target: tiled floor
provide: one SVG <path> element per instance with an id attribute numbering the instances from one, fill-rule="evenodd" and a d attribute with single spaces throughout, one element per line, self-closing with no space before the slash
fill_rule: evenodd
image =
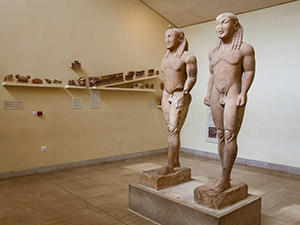
<path id="1" fill-rule="evenodd" d="M 51 172 L 4 180 L 0 181 L 0 225 L 117 225 L 121 224 L 136 225 L 149 225 L 154 223 L 136 215 L 128 210 L 128 184 L 137 182 L 141 171 L 164 165 L 166 158 L 165 154 L 151 156 L 73 169 Z M 249 193 L 262 197 L 262 225 L 300 225 L 300 177 L 251 167 L 235 165 L 232 175 L 232 179 L 239 180 L 248 184 Z M 220 171 L 220 166 L 218 161 L 185 154 L 181 154 L 181 162 L 183 166 L 192 168 L 192 176 L 203 181 L 217 177 Z"/>

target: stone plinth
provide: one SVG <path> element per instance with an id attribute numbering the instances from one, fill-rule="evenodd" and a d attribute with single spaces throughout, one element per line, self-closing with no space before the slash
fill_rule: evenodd
<path id="1" fill-rule="evenodd" d="M 192 180 L 191 181 L 167 188 L 161 190 L 157 190 L 138 184 L 129 184 L 129 209 L 134 212 L 151 220 L 163 225 L 183 225 L 187 224 L 198 225 L 260 225 L 261 215 L 261 198 L 253 195 L 249 195 L 244 199 L 232 205 L 220 210 L 213 209 L 202 206 L 194 201 L 193 190 L 199 186 L 204 184 L 202 181 Z"/>
<path id="2" fill-rule="evenodd" d="M 159 175 L 158 172 L 160 168 L 144 171 L 140 177 L 140 184 L 144 185 L 145 186 L 153 188 L 157 190 L 176 185 L 181 183 L 186 182 L 191 180 L 191 169 L 189 168 L 183 167 L 179 167 L 174 169 L 174 173 L 169 174 L 165 175 Z"/>
<path id="3" fill-rule="evenodd" d="M 206 207 L 214 209 L 221 209 L 231 205 L 246 198 L 248 194 L 248 186 L 244 183 L 240 183 L 242 182 L 237 183 L 233 182 L 231 188 L 228 189 L 220 193 L 216 193 L 216 192 L 210 189 L 210 185 L 202 185 L 198 187 L 194 190 L 194 200 L 198 203 Z"/>

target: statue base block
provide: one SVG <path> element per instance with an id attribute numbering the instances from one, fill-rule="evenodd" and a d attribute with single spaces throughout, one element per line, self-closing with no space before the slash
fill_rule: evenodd
<path id="1" fill-rule="evenodd" d="M 185 224 L 200 225 L 260 225 L 261 215 L 261 198 L 253 195 L 249 195 L 244 199 L 220 210 L 205 207 L 199 204 L 194 201 L 194 189 L 206 183 L 196 180 L 191 180 L 191 181 L 167 188 L 160 190 L 153 189 L 140 184 L 129 184 L 129 210 L 137 214 L 162 225 L 181 225 Z"/>
<path id="2" fill-rule="evenodd" d="M 198 203 L 209 208 L 216 209 L 221 209 L 233 204 L 246 198 L 248 194 L 248 188 L 247 184 L 243 183 L 234 183 L 233 181 L 231 188 L 228 189 L 220 193 L 216 193 L 216 192 L 210 189 L 210 185 L 208 184 L 197 187 L 194 191 L 194 200 Z"/>
<path id="3" fill-rule="evenodd" d="M 186 182 L 191 180 L 191 169 L 189 168 L 183 167 L 179 167 L 174 169 L 175 171 L 172 173 L 165 175 L 159 175 L 158 172 L 161 168 L 154 169 L 146 171 L 143 171 L 142 175 L 140 177 L 140 184 L 159 190 L 168 187 L 176 185 L 181 183 Z"/>

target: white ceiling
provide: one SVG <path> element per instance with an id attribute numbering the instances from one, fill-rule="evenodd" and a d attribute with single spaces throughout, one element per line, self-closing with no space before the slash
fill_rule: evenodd
<path id="1" fill-rule="evenodd" d="M 208 21 L 215 19 L 218 14 L 225 12 L 231 12 L 237 14 L 256 10 L 273 6 L 289 2 L 292 0 L 139 0 L 141 1 L 159 14 L 177 27 L 182 27 L 194 24 L 196 24 Z"/>

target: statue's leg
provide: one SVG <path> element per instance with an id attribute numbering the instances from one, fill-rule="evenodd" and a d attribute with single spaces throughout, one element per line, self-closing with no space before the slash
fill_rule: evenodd
<path id="1" fill-rule="evenodd" d="M 174 98 L 175 102 L 174 107 L 175 107 L 173 111 L 175 115 L 171 118 L 171 124 L 173 124 L 175 128 L 176 126 L 177 135 L 176 139 L 178 140 L 177 146 L 175 154 L 174 163 L 174 167 L 180 167 L 179 155 L 180 149 L 180 133 L 183 125 L 186 119 L 190 103 L 191 103 L 191 96 L 190 94 L 186 94 L 184 95 L 184 99 L 182 99 L 182 92 L 175 92 L 174 94 Z M 174 121 L 172 121 L 172 119 L 173 117 L 174 119 Z"/>
<path id="2" fill-rule="evenodd" d="M 231 93 L 229 91 L 226 101 L 224 109 L 224 140 L 225 142 L 223 152 L 222 174 L 218 181 L 215 185 L 214 190 L 221 192 L 229 188 L 230 188 L 230 177 L 231 173 L 237 154 L 238 149 L 237 142 L 237 135 L 242 122 L 244 111 L 244 107 L 238 107 L 236 104 L 236 95 L 230 96 Z"/>
<path id="3" fill-rule="evenodd" d="M 166 123 L 168 131 L 168 159 L 166 165 L 159 170 L 158 173 L 162 175 L 165 175 L 174 171 L 174 167 L 173 163 L 174 159 L 174 143 L 176 146 L 176 138 L 173 137 L 172 133 L 173 125 L 171 125 L 171 121 L 170 121 L 173 113 L 171 108 L 173 108 L 172 106 L 173 96 L 165 91 L 163 92 L 162 101 L 162 109 L 163 113 Z M 175 138 L 175 142 L 174 140 Z"/>
<path id="4" fill-rule="evenodd" d="M 224 149 L 225 144 L 224 133 L 224 129 L 217 129 L 218 145 L 218 154 L 221 162 L 221 166 L 223 167 Z"/>
<path id="5" fill-rule="evenodd" d="M 168 131 L 169 130 L 170 118 L 169 120 L 170 116 L 170 111 L 171 103 L 169 101 L 169 94 L 165 91 L 163 91 L 163 94 L 161 102 L 162 106 L 162 109 L 164 117 L 167 127 Z"/>
<path id="6" fill-rule="evenodd" d="M 172 100 L 170 104 L 168 116 L 168 139 L 169 143 L 168 156 L 168 160 L 167 165 L 160 170 L 159 173 L 163 175 L 164 174 L 172 173 L 174 171 L 174 167 L 179 167 L 180 165 L 179 159 L 180 139 L 180 131 L 185 120 L 185 118 L 187 114 L 189 105 L 191 101 L 191 97 L 190 95 L 186 95 L 186 99 L 182 100 L 182 92 L 175 92 L 171 98 Z M 168 102 L 170 102 L 169 99 Z"/>
<path id="7" fill-rule="evenodd" d="M 210 101 L 211 105 L 210 107 L 212 116 L 214 123 L 215 126 L 217 130 L 218 140 L 218 152 L 222 167 L 223 165 L 224 145 L 225 145 L 224 134 L 224 106 L 220 104 L 220 98 L 221 96 L 219 92 L 214 88 L 212 90 L 211 97 Z"/>

